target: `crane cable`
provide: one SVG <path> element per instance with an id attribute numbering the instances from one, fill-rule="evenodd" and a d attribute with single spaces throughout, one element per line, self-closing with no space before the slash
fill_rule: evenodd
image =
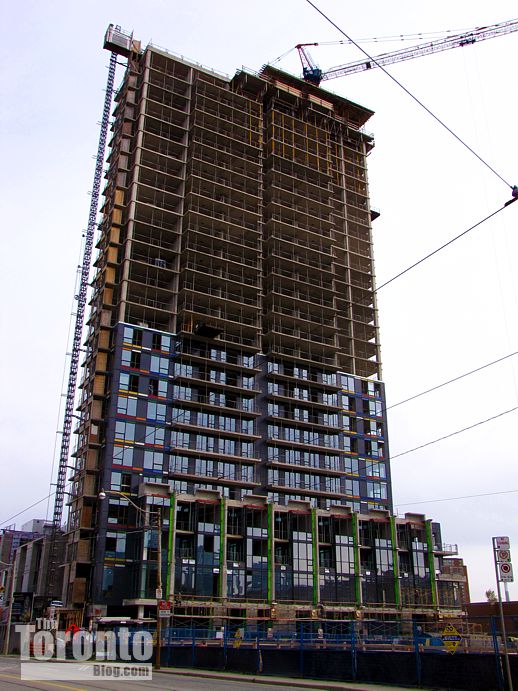
<path id="1" fill-rule="evenodd" d="M 428 41 L 431 39 L 435 39 L 439 40 L 447 38 L 451 34 L 468 33 L 474 29 L 450 29 L 450 30 L 426 32 L 418 32 L 410 34 L 398 34 L 383 36 L 356 39 L 358 43 L 382 43 L 393 42 L 416 41 Z M 348 40 L 322 41 L 311 42 L 307 45 L 329 46 L 336 45 L 350 45 L 352 41 Z M 293 51 L 297 49 L 297 46 L 294 46 L 272 61 L 268 64 L 274 65 L 279 62 Z"/>
<path id="2" fill-rule="evenodd" d="M 515 187 L 509 183 L 488 163 L 436 115 L 421 101 L 413 94 L 399 81 L 381 64 L 365 50 L 343 30 L 328 16 L 310 0 L 306 0 L 313 8 L 337 30 L 344 36 L 373 63 L 377 65 L 383 72 L 432 117 L 458 141 L 462 145 L 469 151 L 485 166 L 506 185 L 512 189 Z"/>

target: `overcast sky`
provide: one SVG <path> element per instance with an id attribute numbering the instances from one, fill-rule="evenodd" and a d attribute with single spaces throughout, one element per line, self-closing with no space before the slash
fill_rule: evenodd
<path id="1" fill-rule="evenodd" d="M 109 54 L 101 48 L 106 25 L 117 22 L 146 45 L 149 41 L 230 75 L 243 65 L 256 71 L 300 42 L 329 41 L 343 38 L 303 0 L 244 2 L 227 0 L 181 3 L 170 0 L 92 0 L 83 3 L 35 0 L 13 3 L 2 0 L 3 50 L 1 90 L 1 192 L 3 245 L 0 256 L 2 353 L 0 521 L 20 523 L 46 514 L 46 501 L 11 521 L 11 517 L 48 494 L 57 428 L 61 428 L 60 397 L 82 231 L 87 217 Z M 517 203 L 433 258 L 379 291 L 382 356 L 389 405 L 518 349 Z M 366 128 L 375 134 L 376 147 L 369 157 L 371 203 L 382 211 L 374 227 L 377 285 L 503 205 L 511 190 L 461 146 L 379 69 L 327 82 L 324 87 L 376 111 Z M 421 512 L 441 522 L 444 542 L 457 544 L 469 567 L 473 600 L 483 599 L 486 588 L 495 588 L 490 539 L 495 535 L 509 535 L 518 567 L 516 411 L 460 435 L 394 459 L 392 466 L 396 510 Z M 475 149 L 509 184 L 518 184 L 516 59 L 518 39 L 518 33 L 388 67 L 389 71 Z M 518 359 L 517 355 L 468 378 L 389 411 L 390 450 L 395 455 L 518 406 Z M 513 19 L 517 5 L 510 0 L 418 3 L 412 1 L 353 3 L 317 0 L 317 4 L 355 39 L 465 29 Z M 362 58 L 356 47 L 342 46 L 312 48 L 313 57 L 323 69 Z M 411 45 L 402 41 L 361 46 L 375 54 Z M 277 65 L 298 75 L 301 69 L 294 51 Z M 509 493 L 446 501 L 439 500 L 494 492 Z M 511 597 L 518 598 L 518 586 L 510 585 Z"/>

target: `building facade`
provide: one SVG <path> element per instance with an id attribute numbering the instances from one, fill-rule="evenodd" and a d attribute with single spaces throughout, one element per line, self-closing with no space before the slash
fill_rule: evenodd
<path id="1" fill-rule="evenodd" d="M 116 99 L 87 335 L 72 483 L 63 599 L 72 607 L 88 606 L 90 612 L 116 614 L 150 606 L 157 586 L 157 532 L 150 523 L 161 518 L 162 580 L 168 593 L 203 598 L 300 602 L 315 605 L 324 602 L 408 604 L 403 573 L 428 575 L 428 594 L 420 602 L 438 606 L 433 559 L 441 556 L 422 517 L 426 537 L 419 564 L 408 561 L 393 518 L 384 387 L 381 378 L 371 227 L 366 161 L 374 140 L 363 128 L 372 111 L 268 66 L 259 75 L 242 70 L 230 79 L 149 45 L 144 51 L 111 28 L 105 46 L 128 56 L 128 65 Z"/>

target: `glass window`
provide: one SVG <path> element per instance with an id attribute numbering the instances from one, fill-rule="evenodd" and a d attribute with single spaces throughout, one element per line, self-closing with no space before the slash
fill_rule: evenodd
<path id="1" fill-rule="evenodd" d="M 385 463 L 366 460 L 366 475 L 368 476 L 382 478 L 382 479 L 386 478 L 386 468 Z"/>
<path id="2" fill-rule="evenodd" d="M 226 407 L 226 397 L 224 392 L 209 391 L 209 403 L 212 405 L 221 406 Z"/>
<path id="3" fill-rule="evenodd" d="M 223 350 L 212 348 L 210 349 L 209 357 L 213 360 L 225 362 L 227 359 L 227 353 Z"/>
<path id="4" fill-rule="evenodd" d="M 189 459 L 187 456 L 175 456 L 170 456 L 169 467 L 170 472 L 184 473 L 188 473 Z"/>
<path id="5" fill-rule="evenodd" d="M 336 385 L 336 374 L 334 373 L 330 373 L 322 372 L 321 377 L 322 383 L 330 385 Z"/>
<path id="6" fill-rule="evenodd" d="M 254 434 L 254 421 L 252 420 L 241 420 L 241 432 L 247 434 Z"/>
<path id="7" fill-rule="evenodd" d="M 105 545 L 106 551 L 106 555 L 115 558 L 125 558 L 126 548 L 126 534 L 123 532 L 106 532 L 106 541 Z"/>
<path id="8" fill-rule="evenodd" d="M 157 472 L 162 472 L 164 465 L 164 457 L 163 453 L 158 452 L 154 451 L 147 451 L 147 449 L 144 453 L 144 469 L 151 470 Z"/>
<path id="9" fill-rule="evenodd" d="M 305 422 L 309 421 L 309 410 L 304 408 L 295 407 L 293 410 L 293 416 L 295 420 L 301 421 L 305 421 Z"/>
<path id="10" fill-rule="evenodd" d="M 336 413 L 323 413 L 321 417 L 322 421 L 322 423 L 332 427 L 337 427 L 338 425 L 338 414 Z"/>
<path id="11" fill-rule="evenodd" d="M 161 398 L 167 398 L 167 388 L 168 384 L 167 380 L 154 378 L 150 378 L 149 381 L 148 391 L 150 396 L 153 396 Z M 134 374 L 129 376 L 135 376 Z"/>
<path id="12" fill-rule="evenodd" d="M 145 437 L 144 441 L 146 444 L 150 444 L 163 446 L 165 438 L 165 429 L 160 427 L 146 426 L 145 431 Z"/>
<path id="13" fill-rule="evenodd" d="M 108 523 L 112 524 L 116 524 L 127 525 L 128 519 L 128 501 L 125 499 L 119 499 L 109 498 L 108 517 Z"/>
<path id="14" fill-rule="evenodd" d="M 192 365 L 184 363 L 174 363 L 174 374 L 177 376 L 181 376 L 191 378 L 195 375 L 195 369 Z"/>
<path id="15" fill-rule="evenodd" d="M 169 360 L 170 359 L 154 355 L 151 355 L 150 362 L 150 371 L 157 372 L 163 374 L 169 374 Z"/>
<path id="16" fill-rule="evenodd" d="M 279 414 L 279 404 L 270 402 L 268 404 L 268 415 L 271 416 L 278 416 Z"/>
<path id="17" fill-rule="evenodd" d="M 164 404 L 156 403 L 152 401 L 148 401 L 147 408 L 147 418 L 151 420 L 156 420 L 161 422 L 165 422 L 166 418 L 166 405 Z"/>
<path id="18" fill-rule="evenodd" d="M 323 393 L 322 396 L 322 402 L 327 405 L 336 406 L 338 403 L 338 399 L 337 394 L 333 393 Z"/>
<path id="19" fill-rule="evenodd" d="M 115 438 L 120 440 L 127 441 L 134 441 L 135 437 L 135 424 L 121 421 L 116 421 L 115 426 Z"/>
<path id="20" fill-rule="evenodd" d="M 367 497 L 375 499 L 387 499 L 387 486 L 385 483 L 371 482 L 367 482 Z"/>
<path id="21" fill-rule="evenodd" d="M 254 443 L 252 442 L 241 442 L 241 456 L 247 458 L 253 458 L 255 454 L 254 453 Z"/>
<path id="22" fill-rule="evenodd" d="M 229 455 L 235 455 L 235 451 L 236 441 L 229 439 L 220 439 L 220 452 Z"/>
<path id="23" fill-rule="evenodd" d="M 248 355 L 242 354 L 241 364 L 245 367 L 253 368 L 255 364 L 255 356 L 253 355 Z"/>
<path id="24" fill-rule="evenodd" d="M 207 476 L 212 477 L 214 474 L 214 461 L 210 459 L 209 460 L 205 459 L 195 459 L 195 471 L 196 475 Z"/>
<path id="25" fill-rule="evenodd" d="M 127 391 L 131 393 L 138 393 L 139 378 L 138 375 L 132 374 L 125 372 L 121 372 L 119 382 L 119 389 L 123 391 Z"/>
<path id="26" fill-rule="evenodd" d="M 117 401 L 117 414 L 121 415 L 125 415 L 135 417 L 137 413 L 137 398 L 118 396 Z"/>
<path id="27" fill-rule="evenodd" d="M 342 415 L 342 424 L 344 431 L 353 432 L 357 431 L 356 430 L 356 418 L 352 418 L 346 415 Z"/>
<path id="28" fill-rule="evenodd" d="M 190 387 L 184 386 L 175 385 L 173 388 L 173 398 L 177 399 L 188 400 L 188 401 L 195 400 L 195 395 L 193 391 Z"/>
<path id="29" fill-rule="evenodd" d="M 113 454 L 113 465 L 133 466 L 133 455 L 134 451 L 133 447 L 127 447 L 115 446 Z"/>
<path id="30" fill-rule="evenodd" d="M 360 496 L 360 489 L 359 480 L 344 479 L 344 493 L 349 495 L 356 496 Z"/>
<path id="31" fill-rule="evenodd" d="M 344 390 L 351 392 L 355 392 L 355 381 L 354 377 L 347 375 L 341 375 L 341 385 Z"/>
<path id="32" fill-rule="evenodd" d="M 271 438 L 280 438 L 280 430 L 279 426 L 275 425 L 268 425 L 268 437 Z"/>
<path id="33" fill-rule="evenodd" d="M 306 368 L 301 367 L 297 366 L 294 366 L 293 376 L 303 380 L 308 380 L 309 378 L 309 370 Z"/>
<path id="34" fill-rule="evenodd" d="M 279 483 L 279 470 L 270 468 L 268 470 L 268 483 L 272 485 L 278 485 Z"/>
<path id="35" fill-rule="evenodd" d="M 152 334 L 152 349 L 156 350 L 160 350 L 166 352 L 170 352 L 171 340 L 170 336 L 156 332 Z"/>
<path id="36" fill-rule="evenodd" d="M 116 491 L 123 492 L 131 492 L 131 473 L 121 472 L 112 472 L 111 477 L 111 489 Z"/>
<path id="37" fill-rule="evenodd" d="M 129 367 L 135 369 L 140 369 L 141 360 L 141 356 L 140 352 L 129 350 L 123 349 L 121 355 L 121 365 L 125 367 Z"/>
<path id="38" fill-rule="evenodd" d="M 243 396 L 241 399 L 241 407 L 243 411 L 254 411 L 254 398 L 252 397 Z"/>
<path id="39" fill-rule="evenodd" d="M 309 389 L 295 386 L 293 390 L 293 397 L 300 400 L 304 400 L 308 401 L 309 399 Z"/>
<path id="40" fill-rule="evenodd" d="M 268 382 L 267 389 L 268 394 L 275 395 L 281 395 L 280 386 L 277 382 Z"/>
<path id="41" fill-rule="evenodd" d="M 226 372 L 222 370 L 211 369 L 209 372 L 209 380 L 214 383 L 222 383 L 222 384 L 226 383 Z"/>
<path id="42" fill-rule="evenodd" d="M 124 343 L 138 346 L 142 346 L 142 332 L 140 329 L 136 329 L 132 327 L 124 327 L 123 340 Z"/>
<path id="43" fill-rule="evenodd" d="M 344 461 L 345 465 L 345 472 L 349 473 L 350 474 L 358 474 L 359 472 L 359 466 L 358 459 L 355 458 L 345 457 Z"/>
<path id="44" fill-rule="evenodd" d="M 189 448 L 190 444 L 190 435 L 188 432 L 178 431 L 173 431 L 171 434 L 171 445 L 175 447 L 185 448 Z"/>

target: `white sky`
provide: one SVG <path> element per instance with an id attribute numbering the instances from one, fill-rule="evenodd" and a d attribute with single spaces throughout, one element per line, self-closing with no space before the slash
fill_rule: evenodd
<path id="1" fill-rule="evenodd" d="M 242 65 L 256 70 L 300 42 L 340 40 L 341 36 L 303 0 L 243 2 L 227 0 L 181 3 L 168 0 L 92 0 L 83 3 L 33 0 L 11 4 L 4 0 L 1 129 L 2 251 L 0 256 L 2 357 L 0 522 L 47 495 L 57 429 L 64 361 L 82 229 L 86 226 L 98 133 L 109 54 L 102 49 L 103 34 L 110 21 L 130 30 L 145 44 L 152 42 L 231 75 Z M 389 405 L 518 349 L 516 256 L 518 203 L 379 293 L 382 353 Z M 383 213 L 374 225 L 376 267 L 379 284 L 502 205 L 510 196 L 510 190 L 440 127 L 378 69 L 329 82 L 324 86 L 377 112 L 366 128 L 375 134 L 376 146 L 369 159 L 371 202 Z M 457 544 L 470 569 L 472 599 L 483 599 L 486 588 L 495 588 L 490 536 L 510 535 L 518 572 L 518 532 L 516 509 L 518 493 L 430 503 L 437 499 L 518 489 L 517 451 L 514 442 L 518 416 L 516 411 L 476 429 L 392 461 L 395 504 L 399 512 L 420 511 L 441 522 L 444 542 Z M 511 184 L 518 184 L 516 67 L 517 33 L 387 68 L 463 138 Z M 391 452 L 397 454 L 518 405 L 518 356 L 392 411 L 389 420 Z M 409 1 L 356 3 L 319 0 L 320 7 L 354 38 L 473 28 L 514 18 L 517 4 L 510 0 L 419 3 Z M 323 69 L 362 57 L 353 46 L 315 47 L 311 54 Z M 399 42 L 380 45 L 361 44 L 375 55 L 409 45 Z M 17 524 L 46 514 L 46 502 L 16 518 Z M 295 52 L 278 65 L 287 71 L 301 72 Z M 518 598 L 517 584 L 510 585 L 511 597 Z"/>

